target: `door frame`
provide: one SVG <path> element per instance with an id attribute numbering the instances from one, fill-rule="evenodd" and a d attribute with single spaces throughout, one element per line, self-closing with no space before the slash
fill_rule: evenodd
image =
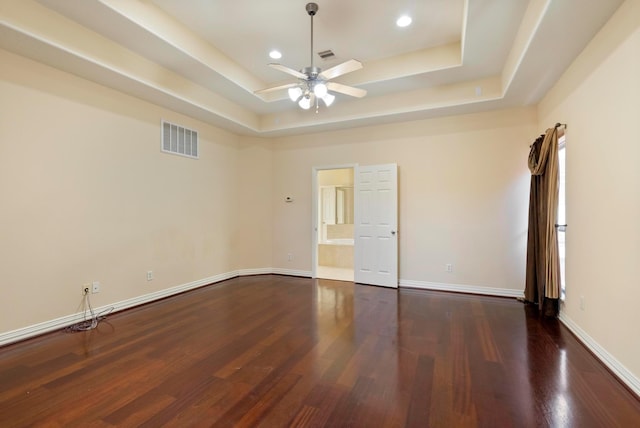
<path id="1" fill-rule="evenodd" d="M 312 209 L 311 229 L 312 239 L 311 238 L 312 246 L 312 278 L 317 278 L 318 245 L 318 197 L 318 187 L 317 176 L 319 171 L 326 170 L 344 169 L 351 168 L 355 171 L 358 166 L 358 163 L 349 163 L 347 164 L 340 164 L 321 166 L 316 166 L 312 167 L 312 201 L 311 205 Z"/>

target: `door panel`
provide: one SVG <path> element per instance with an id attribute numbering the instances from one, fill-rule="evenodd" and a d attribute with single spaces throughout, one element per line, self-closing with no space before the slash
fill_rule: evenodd
<path id="1" fill-rule="evenodd" d="M 355 252 L 354 256 L 355 270 L 355 282 L 398 288 L 398 272 L 397 265 L 398 261 L 397 232 L 397 164 L 392 164 L 357 167 L 355 173 Z"/>

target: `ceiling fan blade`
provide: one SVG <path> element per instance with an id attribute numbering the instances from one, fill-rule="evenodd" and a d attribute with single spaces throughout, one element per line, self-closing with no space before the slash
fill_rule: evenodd
<path id="1" fill-rule="evenodd" d="M 300 84 L 298 83 L 290 83 L 288 84 L 280 85 L 254 91 L 254 94 L 262 94 L 277 91 L 286 89 L 298 86 Z"/>
<path id="2" fill-rule="evenodd" d="M 330 68 L 320 73 L 318 77 L 325 80 L 329 80 L 342 75 L 348 73 L 361 69 L 363 66 L 361 62 L 353 59 L 347 61 Z"/>
<path id="3" fill-rule="evenodd" d="M 327 88 L 332 91 L 344 94 L 355 97 L 360 98 L 364 97 L 367 93 L 367 91 L 363 89 L 345 85 L 334 82 L 327 82 Z"/>
<path id="4" fill-rule="evenodd" d="M 308 77 L 307 75 L 303 73 L 285 66 L 277 63 L 272 63 L 268 64 L 270 67 L 275 69 L 286 73 L 296 77 L 300 79 L 305 79 L 305 81 Z"/>

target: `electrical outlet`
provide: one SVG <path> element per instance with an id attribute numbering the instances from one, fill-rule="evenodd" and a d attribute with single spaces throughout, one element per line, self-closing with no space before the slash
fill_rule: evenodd
<path id="1" fill-rule="evenodd" d="M 81 288 L 82 294 L 83 296 L 89 293 L 91 289 L 91 284 L 89 283 L 84 283 Z"/>
<path id="2" fill-rule="evenodd" d="M 451 273 L 453 272 L 453 265 L 451 264 L 446 264 L 445 268 L 446 272 Z"/>
<path id="3" fill-rule="evenodd" d="M 293 261 L 293 257 L 294 258 L 292 253 L 288 253 L 287 256 L 287 260 L 289 261 Z"/>
<path id="4" fill-rule="evenodd" d="M 583 310 L 585 309 L 584 295 L 583 297 L 581 294 L 580 299 L 580 309 Z"/>
<path id="5" fill-rule="evenodd" d="M 146 276 L 147 281 L 150 281 L 154 279 L 154 276 L 153 271 L 147 271 Z"/>
<path id="6" fill-rule="evenodd" d="M 100 291 L 101 286 L 100 282 L 96 281 L 93 281 L 91 287 L 91 292 L 92 294 L 99 293 Z"/>

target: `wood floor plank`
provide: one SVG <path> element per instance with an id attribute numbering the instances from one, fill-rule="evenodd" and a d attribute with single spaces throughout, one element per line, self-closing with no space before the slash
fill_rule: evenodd
<path id="1" fill-rule="evenodd" d="M 271 275 L 236 278 L 109 316 L 96 330 L 78 333 L 56 332 L 0 348 L 0 427 L 52 426 L 105 427 L 171 426 L 308 427 L 535 427 L 546 426 L 589 427 L 640 426 L 640 402 L 556 320 L 540 318 L 535 310 L 511 299 L 403 289 L 397 290 L 341 282 Z"/>
<path id="2" fill-rule="evenodd" d="M 305 428 L 313 426 L 314 421 L 317 421 L 317 416 L 318 410 L 317 408 L 305 405 L 297 412 L 295 416 L 290 425 L 290 427 L 295 428 Z M 284 426 L 283 424 L 278 426 Z"/>
<path id="3" fill-rule="evenodd" d="M 432 395 L 434 391 L 434 380 L 436 379 L 434 375 L 434 359 L 426 356 L 420 356 L 418 361 L 412 387 L 409 406 L 407 413 L 407 426 L 424 426 L 433 425 L 431 414 L 431 409 L 433 405 Z"/>

